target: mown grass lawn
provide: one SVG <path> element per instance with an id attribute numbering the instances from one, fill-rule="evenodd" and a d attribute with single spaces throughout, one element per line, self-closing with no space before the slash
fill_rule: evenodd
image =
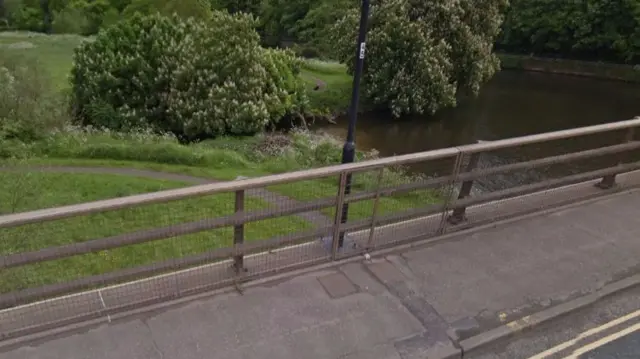
<path id="1" fill-rule="evenodd" d="M 238 176 L 257 177 L 272 174 L 269 170 L 258 165 L 248 168 L 243 166 L 229 167 L 222 169 L 205 166 L 189 166 L 137 161 L 98 160 L 84 159 L 36 159 L 25 160 L 24 165 L 59 166 L 83 166 L 114 167 L 146 169 L 179 174 L 185 174 L 197 177 L 216 179 L 234 179 Z M 301 202 L 311 201 L 336 196 L 338 192 L 338 176 L 334 178 L 325 178 L 297 182 L 267 187 L 269 191 L 278 193 Z M 441 201 L 441 197 L 435 190 L 422 190 L 391 197 L 381 197 L 378 205 L 377 214 L 382 215 L 426 206 Z M 373 199 L 355 203 L 350 206 L 349 218 L 353 220 L 363 219 L 372 216 L 374 204 Z M 354 176 L 353 193 L 374 190 L 376 185 L 376 174 L 368 173 Z M 329 208 L 321 211 L 332 219 L 335 214 L 334 208 Z M 387 180 L 383 187 L 396 184 Z"/>
<path id="2" fill-rule="evenodd" d="M 404 212 L 408 210 L 427 206 L 442 201 L 442 196 L 435 190 L 426 189 L 389 197 L 380 197 L 376 211 L 376 216 L 382 216 L 394 213 Z M 288 184 L 269 187 L 269 190 L 280 193 L 300 201 L 311 201 L 338 195 L 338 178 L 334 179 L 325 179 Z M 373 214 L 375 203 L 374 199 L 362 201 L 354 202 L 349 205 L 348 219 L 352 221 L 370 218 Z M 364 179 L 364 175 L 355 175 L 352 187 L 352 194 L 356 194 L 362 192 L 370 192 L 376 190 L 375 183 L 372 178 Z M 330 218 L 334 218 L 335 214 L 335 208 L 327 208 L 320 211 Z M 394 185 L 390 183 L 383 183 L 382 188 Z M 369 177 L 375 177 L 374 173 Z"/>
<path id="3" fill-rule="evenodd" d="M 234 194 L 215 195 L 127 209 L 7 229 L 0 229 L 0 254 L 11 254 L 124 234 L 135 231 L 223 216 L 234 212 Z M 199 253 L 218 248 L 229 246 L 233 243 L 233 228 L 214 230 L 53 261 L 0 271 L 0 292 L 7 292 L 66 281 L 89 275 L 94 275 Z M 138 178 L 114 175 L 40 173 L 36 172 L 1 172 L 0 177 L 0 208 L 4 213 L 37 209 L 182 187 L 183 183 Z M 263 239 L 311 228 L 311 224 L 297 217 L 289 217 L 251 223 L 245 226 L 245 237 L 247 241 Z M 246 197 L 246 209 L 251 210 L 264 208 L 269 205 L 258 198 Z"/>

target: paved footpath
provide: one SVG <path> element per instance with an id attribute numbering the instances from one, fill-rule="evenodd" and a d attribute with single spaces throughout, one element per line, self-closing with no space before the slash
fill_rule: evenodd
<path id="1" fill-rule="evenodd" d="M 460 357 L 460 352 L 456 347 L 458 340 L 486 331 L 514 319 L 598 290 L 607 284 L 637 272 L 640 252 L 640 190 L 608 197 L 556 212 L 509 223 L 442 241 L 437 244 L 393 255 L 354 262 L 337 267 L 307 273 L 273 283 L 249 287 L 242 293 L 225 293 L 166 309 L 67 334 L 0 353 L 0 359 L 37 358 L 189 359 L 194 358 L 291 358 L 398 359 Z"/>

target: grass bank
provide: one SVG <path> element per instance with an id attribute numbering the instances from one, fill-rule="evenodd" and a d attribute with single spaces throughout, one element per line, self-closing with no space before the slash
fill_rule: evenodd
<path id="1" fill-rule="evenodd" d="M 627 82 L 640 83 L 640 66 L 624 65 L 599 62 L 591 62 L 565 59 L 545 58 L 513 54 L 499 53 L 498 55 L 501 61 L 501 65 L 503 69 L 532 71 L 594 78 L 623 81 Z"/>
<path id="2" fill-rule="evenodd" d="M 49 173 L 30 170 L 28 166 L 98 166 L 152 169 L 207 178 L 234 177 L 238 175 L 260 175 L 313 167 L 339 158 L 340 148 L 333 139 L 303 132 L 297 133 L 290 137 L 279 135 L 264 135 L 248 139 L 220 139 L 192 145 L 183 145 L 168 136 L 160 137 L 147 134 L 118 134 L 75 130 L 53 134 L 45 140 L 32 143 L 3 142 L 0 146 L 4 153 L 23 159 L 1 159 L 0 166 L 9 166 L 13 170 L 0 172 L 0 212 L 10 213 L 182 187 L 185 183 L 105 174 Z M 0 254 L 8 254 L 79 242 L 163 226 L 228 215 L 234 212 L 233 193 L 222 194 L 110 212 L 3 230 L 0 245 Z M 0 293 L 66 281 L 78 278 L 185 256 L 232 245 L 233 228 L 224 228 L 137 245 L 2 271 L 0 275 Z M 269 187 L 266 189 L 302 202 L 335 196 L 338 190 L 337 179 L 332 177 Z M 244 231 L 248 241 L 313 229 L 313 224 L 295 216 L 249 223 Z M 440 200 L 435 191 L 417 191 L 410 194 L 380 200 L 377 212 L 382 215 L 420 207 Z M 373 200 L 352 204 L 349 219 L 356 220 L 371 217 L 373 210 Z M 371 173 L 354 176 L 354 192 L 376 188 L 377 178 Z M 387 170 L 383 177 L 383 187 L 416 179 L 398 171 Z M 246 210 L 266 208 L 270 204 L 259 198 L 247 197 Z M 322 210 L 328 216 L 334 216 L 335 209 Z M 359 154 L 362 160 L 374 154 Z"/>
<path id="3" fill-rule="evenodd" d="M 159 136 L 144 132 L 124 134 L 86 129 L 69 128 L 49 135 L 39 141 L 27 142 L 13 140 L 0 143 L 0 158 L 23 158 L 22 163 L 28 165 L 49 165 L 118 167 L 147 169 L 221 180 L 231 180 L 240 176 L 255 177 L 338 164 L 341 157 L 341 143 L 329 136 L 303 131 L 295 131 L 289 135 L 275 134 L 266 134 L 250 137 L 221 138 L 188 145 L 181 144 L 172 136 Z M 338 179 L 332 177 L 271 187 L 267 189 L 300 201 L 307 201 L 335 196 L 338 190 Z M 418 191 L 404 196 L 382 198 L 378 210 L 383 213 L 418 207 L 438 200 L 433 191 Z M 383 186 L 390 186 L 418 179 L 405 173 L 400 169 L 384 171 Z M 377 185 L 377 177 L 373 172 L 354 176 L 354 191 L 374 190 Z M 350 215 L 352 219 L 366 218 L 372 214 L 373 200 L 354 204 Z M 376 152 L 362 153 L 357 154 L 358 160 L 377 158 Z M 326 211 L 330 216 L 334 212 Z"/>
<path id="4" fill-rule="evenodd" d="M 232 214 L 234 210 L 232 193 L 204 197 L 74 218 L 2 230 L 0 254 L 9 254 L 86 241 L 141 230 Z M 233 241 L 233 228 L 226 228 L 157 241 L 6 270 L 0 272 L 0 293 L 67 281 L 85 276 L 99 274 L 204 252 L 217 248 L 231 246 Z M 184 183 L 111 175 L 39 173 L 38 172 L 0 172 L 0 209 L 5 212 L 35 209 L 182 187 Z M 312 225 L 297 217 L 292 216 L 247 224 L 245 230 L 246 240 L 252 241 L 309 229 Z M 257 198 L 248 197 L 245 204 L 249 210 L 265 208 L 269 205 Z"/>
<path id="5" fill-rule="evenodd" d="M 347 74 L 346 66 L 339 63 L 316 60 L 305 60 L 302 70 L 301 76 L 307 84 L 307 88 L 313 113 L 319 115 L 332 117 L 344 113 L 348 108 L 351 96 L 352 81 L 352 77 Z"/>

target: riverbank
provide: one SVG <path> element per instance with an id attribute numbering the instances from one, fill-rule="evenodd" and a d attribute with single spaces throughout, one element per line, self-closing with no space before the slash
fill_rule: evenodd
<path id="1" fill-rule="evenodd" d="M 304 131 L 294 131 L 289 134 L 264 134 L 248 137 L 224 137 L 191 144 L 182 144 L 172 135 L 159 136 L 149 133 L 134 133 L 122 134 L 104 131 L 69 128 L 34 141 L 7 140 L 0 142 L 0 167 L 39 167 L 56 166 L 125 168 L 158 171 L 221 181 L 235 179 L 239 177 L 255 177 L 333 165 L 340 163 L 342 144 L 330 136 Z M 338 178 L 328 178 L 277 186 L 270 190 L 297 200 L 306 201 L 336 196 L 338 188 Z M 393 211 L 403 208 L 419 207 L 437 199 L 432 191 L 417 191 L 406 195 L 383 198 L 381 212 Z M 411 175 L 399 168 L 383 172 L 382 187 L 415 180 L 416 175 Z M 378 186 L 377 177 L 366 173 L 354 176 L 354 190 L 373 190 Z M 368 217 L 373 209 L 373 201 L 363 201 L 354 205 L 354 219 Z M 378 158 L 375 151 L 367 152 L 357 151 L 357 161 Z"/>
<path id="2" fill-rule="evenodd" d="M 68 129 L 31 142 L 8 140 L 0 142 L 0 215 L 168 189 L 199 184 L 279 173 L 340 163 L 341 144 L 328 136 L 298 131 L 290 135 L 266 134 L 243 138 L 223 138 L 186 145 L 169 136 L 159 136 L 148 133 L 120 134 L 110 132 Z M 0 248 L 0 255 L 105 237 L 157 226 L 188 222 L 232 214 L 234 210 L 233 193 L 222 193 L 197 198 L 110 212 L 49 223 L 23 226 L 6 230 Z M 103 253 L 90 254 L 3 272 L 0 276 L 0 293 L 45 285 L 181 257 L 192 254 L 201 254 L 214 248 L 231 246 L 232 228 L 225 228 L 132 246 Z M 336 197 L 338 193 L 338 177 L 329 177 L 266 187 L 247 195 L 246 210 L 257 210 Z M 323 228 L 334 220 L 335 208 L 328 208 L 301 215 L 289 216 L 250 223 L 245 230 L 246 240 L 260 240 L 287 234 Z M 375 205 L 377 215 L 403 212 L 437 202 L 442 198 L 436 190 L 418 190 L 411 193 L 381 197 L 376 205 L 373 199 L 350 204 L 349 219 L 355 221 L 371 217 Z M 379 187 L 378 177 L 367 173 L 353 175 L 353 192 L 371 191 Z M 380 186 L 385 187 L 418 179 L 398 169 L 384 171 Z M 359 160 L 374 158 L 376 154 L 358 152 Z"/>
<path id="3" fill-rule="evenodd" d="M 622 81 L 634 83 L 640 83 L 640 66 L 636 66 L 616 64 L 600 62 L 592 62 L 566 59 L 546 58 L 523 55 L 501 53 L 497 53 L 501 63 L 502 69 L 513 70 L 519 70 L 585 77 L 600 79 Z"/>

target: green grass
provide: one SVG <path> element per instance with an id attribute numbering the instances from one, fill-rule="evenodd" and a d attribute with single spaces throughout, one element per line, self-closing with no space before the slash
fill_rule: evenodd
<path id="1" fill-rule="evenodd" d="M 273 173 L 258 166 L 254 169 L 242 168 L 230 168 L 220 169 L 146 162 L 107 160 L 44 158 L 33 158 L 22 162 L 26 165 L 37 166 L 63 166 L 133 168 L 159 171 L 168 173 L 183 174 L 203 178 L 232 180 L 239 176 L 256 177 L 268 175 Z M 267 190 L 304 202 L 336 196 L 338 192 L 338 177 L 302 181 L 281 185 L 269 186 Z M 422 190 L 392 197 L 382 197 L 378 206 L 377 214 L 382 215 L 425 206 L 440 201 L 440 196 L 434 190 Z M 354 220 L 369 218 L 373 212 L 374 200 L 368 200 L 351 204 L 349 219 Z M 376 186 L 375 174 L 354 176 L 353 193 L 375 190 Z M 382 187 L 388 187 L 398 183 L 406 183 L 408 179 L 399 179 L 389 178 L 388 174 Z M 329 208 L 321 211 L 331 219 L 335 214 L 335 208 Z"/>
<path id="2" fill-rule="evenodd" d="M 277 148 L 284 152 L 276 155 L 259 154 L 261 137 L 229 138 L 220 138 L 193 145 L 182 145 L 172 138 L 143 134 L 121 135 L 106 133 L 69 132 L 50 135 L 47 139 L 33 144 L 9 143 L 0 144 L 0 157 L 19 157 L 27 154 L 29 164 L 55 165 L 121 167 L 147 169 L 224 180 L 234 179 L 239 176 L 256 177 L 339 163 L 341 149 L 339 144 L 327 138 L 315 138 L 310 134 L 294 135 L 289 149 Z M 338 177 L 327 178 L 275 186 L 269 189 L 298 200 L 305 201 L 335 196 L 338 191 Z M 379 210 L 379 214 L 411 208 L 420 207 L 438 200 L 433 191 L 424 191 L 391 198 L 382 198 Z M 375 173 L 354 176 L 354 191 L 369 191 L 377 188 Z M 352 205 L 351 219 L 365 218 L 371 215 L 373 207 L 372 200 Z M 397 172 L 386 171 L 383 186 L 389 186 L 414 180 Z M 327 209 L 326 214 L 332 216 L 333 212 Z"/>
<path id="3" fill-rule="evenodd" d="M 337 114 L 343 112 L 348 108 L 351 94 L 352 78 L 347 72 L 346 68 L 343 64 L 331 62 L 326 62 L 318 60 L 306 60 L 301 71 L 301 78 L 306 82 L 312 111 L 324 114 Z M 323 83 L 324 87 L 316 91 L 313 90 L 319 82 Z"/>
<path id="4" fill-rule="evenodd" d="M 127 196 L 136 194 L 170 189 L 182 187 L 182 183 L 114 175 L 47 173 L 18 170 L 14 171 L 0 172 L 0 182 L 2 190 L 0 194 L 0 214 L 6 214 L 80 203 L 110 198 Z"/>
<path id="5" fill-rule="evenodd" d="M 311 201 L 336 196 L 338 192 L 338 178 L 326 178 L 317 180 L 300 182 L 269 187 L 270 191 L 277 192 L 300 201 Z M 427 206 L 441 201 L 441 196 L 435 190 L 421 190 L 389 197 L 380 197 L 376 213 L 377 217 Z M 349 207 L 349 220 L 361 220 L 370 218 L 373 214 L 375 200 L 366 200 L 351 203 Z M 352 194 L 375 191 L 377 184 L 376 174 L 371 173 L 353 175 Z M 405 181 L 397 180 L 390 180 L 393 174 L 387 173 L 381 187 L 386 188 Z M 327 208 L 320 211 L 330 218 L 335 218 L 335 208 Z"/>
<path id="6" fill-rule="evenodd" d="M 0 51 L 7 54 L 15 54 L 27 57 L 28 59 L 38 63 L 43 71 L 50 74 L 55 87 L 62 90 L 69 87 L 69 77 L 73 61 L 73 50 L 88 38 L 75 35 L 47 35 L 38 33 L 16 32 L 0 32 Z M 7 45 L 30 42 L 34 46 L 30 48 L 11 48 Z"/>
<path id="7" fill-rule="evenodd" d="M 49 140 L 31 145 L 13 145 L 14 154 L 24 153 L 28 158 L 20 160 L 0 161 L 0 166 L 50 166 L 119 167 L 145 169 L 216 179 L 232 179 L 240 175 L 253 177 L 305 168 L 309 164 L 298 163 L 299 158 L 311 158 L 315 152 L 298 144 L 298 151 L 286 155 L 264 158 L 260 161 L 248 157 L 255 139 L 222 139 L 196 145 L 186 146 L 165 138 L 137 136 L 116 139 L 106 134 L 54 134 Z M 233 210 L 232 193 L 212 196 L 62 220 L 40 225 L 29 225 L 1 232 L 4 240 L 0 243 L 0 253 L 7 254 L 78 242 L 145 229 L 231 214 Z M 232 245 L 232 228 L 206 232 L 18 268 L 0 273 L 0 292 L 23 289 L 35 286 L 54 283 L 202 252 L 215 248 Z M 27 173 L 0 172 L 1 212 L 22 211 L 179 187 L 183 183 L 106 175 L 40 173 L 35 171 Z M 338 177 L 332 177 L 272 186 L 267 189 L 300 201 L 308 201 L 336 196 L 338 189 Z M 246 229 L 246 240 L 263 239 L 282 234 L 310 229 L 312 225 L 294 216 L 247 224 Z M 437 202 L 440 198 L 435 191 L 419 191 L 407 195 L 381 199 L 378 208 L 378 215 L 404 211 Z M 366 219 L 372 215 L 373 200 L 351 204 L 349 216 L 350 220 Z M 354 175 L 353 193 L 375 189 L 377 179 L 375 174 Z M 383 187 L 412 180 L 397 172 L 389 171 L 385 174 Z M 247 209 L 263 208 L 266 203 L 254 198 L 247 198 Z M 165 149 L 162 155 L 150 157 L 154 145 Z M 107 145 L 113 145 L 118 151 L 93 151 Z M 335 208 L 328 208 L 321 212 L 333 219 Z"/>
<path id="8" fill-rule="evenodd" d="M 215 195 L 127 209 L 2 230 L 2 240 L 0 244 L 0 254 L 17 253 L 118 235 L 140 230 L 223 216 L 234 212 L 234 194 L 219 194 Z M 78 278 L 185 256 L 231 245 L 233 240 L 233 228 L 214 230 L 58 260 L 6 270 L 0 272 L 0 293 L 67 281 Z M 0 208 L 4 213 L 36 209 L 181 187 L 184 183 L 108 175 L 40 173 L 39 172 L 0 172 Z M 247 241 L 263 239 L 311 228 L 311 224 L 297 217 L 292 216 L 247 224 L 245 228 L 245 237 Z M 249 210 L 264 208 L 268 205 L 260 199 L 247 197 L 245 207 Z"/>

